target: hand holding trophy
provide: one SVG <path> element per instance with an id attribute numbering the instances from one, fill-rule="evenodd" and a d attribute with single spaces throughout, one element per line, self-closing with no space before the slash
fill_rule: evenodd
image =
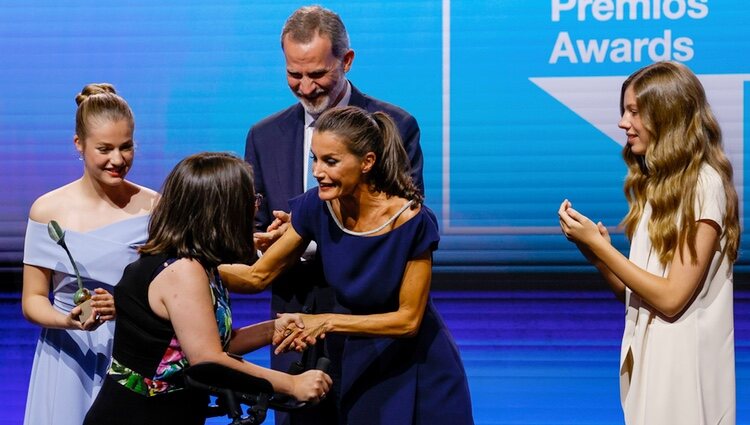
<path id="1" fill-rule="evenodd" d="M 81 313 L 78 320 L 82 323 L 88 319 L 92 312 L 91 303 L 91 294 L 89 290 L 83 287 L 83 285 L 78 268 L 64 240 L 65 232 L 55 220 L 53 220 L 48 223 L 48 231 L 50 238 L 64 249 L 73 267 L 77 279 L 78 289 L 73 296 L 73 300 L 76 305 L 81 307 Z"/>

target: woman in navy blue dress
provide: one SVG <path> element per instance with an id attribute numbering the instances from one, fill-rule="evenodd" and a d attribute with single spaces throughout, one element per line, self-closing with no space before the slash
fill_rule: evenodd
<path id="1" fill-rule="evenodd" d="M 312 141 L 313 173 L 319 186 L 290 201 L 291 225 L 253 266 L 235 264 L 220 266 L 222 276 L 230 287 L 250 291 L 264 288 L 289 265 L 296 261 L 310 241 L 315 241 L 326 279 L 335 290 L 339 301 L 351 314 L 301 315 L 305 328 L 290 325 L 285 339 L 275 341 L 278 352 L 288 349 L 304 349 L 306 345 L 330 333 L 346 335 L 341 356 L 342 371 L 338 397 L 341 423 L 349 424 L 473 424 L 468 384 L 457 347 L 429 297 L 433 251 L 438 248 L 439 234 L 435 215 L 422 203 L 423 198 L 409 177 L 409 163 L 393 121 L 384 113 L 369 113 L 355 107 L 328 110 L 317 119 Z"/>

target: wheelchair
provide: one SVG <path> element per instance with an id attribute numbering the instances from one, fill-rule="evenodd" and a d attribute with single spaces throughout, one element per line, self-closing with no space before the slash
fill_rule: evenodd
<path id="1" fill-rule="evenodd" d="M 264 423 L 269 408 L 280 411 L 290 411 L 300 409 L 315 403 L 301 402 L 289 396 L 275 393 L 271 384 L 266 380 L 214 363 L 205 362 L 189 366 L 184 372 L 184 379 L 187 386 L 203 391 L 217 398 L 215 403 L 207 407 L 206 417 L 228 416 L 232 420 L 229 425 L 255 425 Z M 316 369 L 326 372 L 330 363 L 329 359 L 323 357 L 318 359 Z M 243 412 L 243 405 L 248 406 L 247 412 Z M 296 370 L 297 374 L 302 371 Z"/>

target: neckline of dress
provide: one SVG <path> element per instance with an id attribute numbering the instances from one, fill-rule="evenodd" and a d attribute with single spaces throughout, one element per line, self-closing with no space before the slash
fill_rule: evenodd
<path id="1" fill-rule="evenodd" d="M 401 207 L 398 211 L 385 222 L 381 225 L 374 229 L 366 231 L 361 232 L 357 232 L 346 229 L 343 225 L 339 220 L 334 212 L 332 207 L 330 201 L 326 201 L 326 205 L 334 221 L 339 228 L 343 232 L 353 236 L 368 236 L 377 233 L 381 231 L 389 225 L 393 223 L 396 219 L 414 203 L 414 200 L 409 200 L 405 205 Z"/>
<path id="2" fill-rule="evenodd" d="M 70 229 L 65 228 L 64 231 L 69 232 L 80 234 L 89 234 L 96 233 L 105 229 L 133 220 L 141 220 L 145 218 L 150 218 L 150 213 L 148 214 L 142 214 L 119 220 L 85 231 L 81 231 Z M 37 221 L 30 218 L 28 220 L 33 223 L 37 224 L 46 228 L 48 224 Z"/>

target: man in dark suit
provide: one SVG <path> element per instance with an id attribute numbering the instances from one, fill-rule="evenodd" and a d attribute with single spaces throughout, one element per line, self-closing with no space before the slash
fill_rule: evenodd
<path id="1" fill-rule="evenodd" d="M 364 95 L 345 78 L 354 60 L 354 51 L 350 49 L 348 36 L 343 23 L 337 14 L 319 6 L 308 6 L 296 10 L 287 20 L 282 31 L 281 43 L 286 62 L 286 73 L 289 87 L 299 102 L 258 122 L 250 129 L 246 142 L 245 159 L 254 168 L 256 189 L 263 197 L 256 216 L 256 242 L 261 252 L 275 241 L 279 232 L 267 231 L 275 218 L 274 214 L 285 216 L 281 212 L 289 210 L 288 200 L 318 185 L 311 173 L 310 146 L 315 118 L 331 107 L 352 105 L 360 107 L 370 112 L 381 111 L 388 113 L 396 122 L 411 163 L 412 178 L 420 189 L 424 190 L 422 174 L 423 158 L 419 142 L 420 131 L 416 120 L 400 107 Z M 315 247 L 313 242 L 298 264 L 275 281 L 272 286 L 272 318 L 279 312 L 295 312 L 318 313 L 344 310 L 336 304 L 332 289 L 328 288 L 319 265 L 315 260 Z M 276 414 L 277 424 L 337 424 L 335 402 L 333 395 L 318 407 L 294 415 Z M 316 357 L 324 354 L 332 360 L 330 373 L 334 380 L 339 376 L 338 351 L 341 336 L 331 335 L 325 341 L 325 347 L 319 345 L 308 350 L 301 361 L 305 369 L 314 365 Z M 298 361 L 300 356 L 294 352 L 272 357 L 271 364 L 274 369 L 287 371 L 292 363 Z M 277 228 L 278 220 L 271 229 Z"/>

